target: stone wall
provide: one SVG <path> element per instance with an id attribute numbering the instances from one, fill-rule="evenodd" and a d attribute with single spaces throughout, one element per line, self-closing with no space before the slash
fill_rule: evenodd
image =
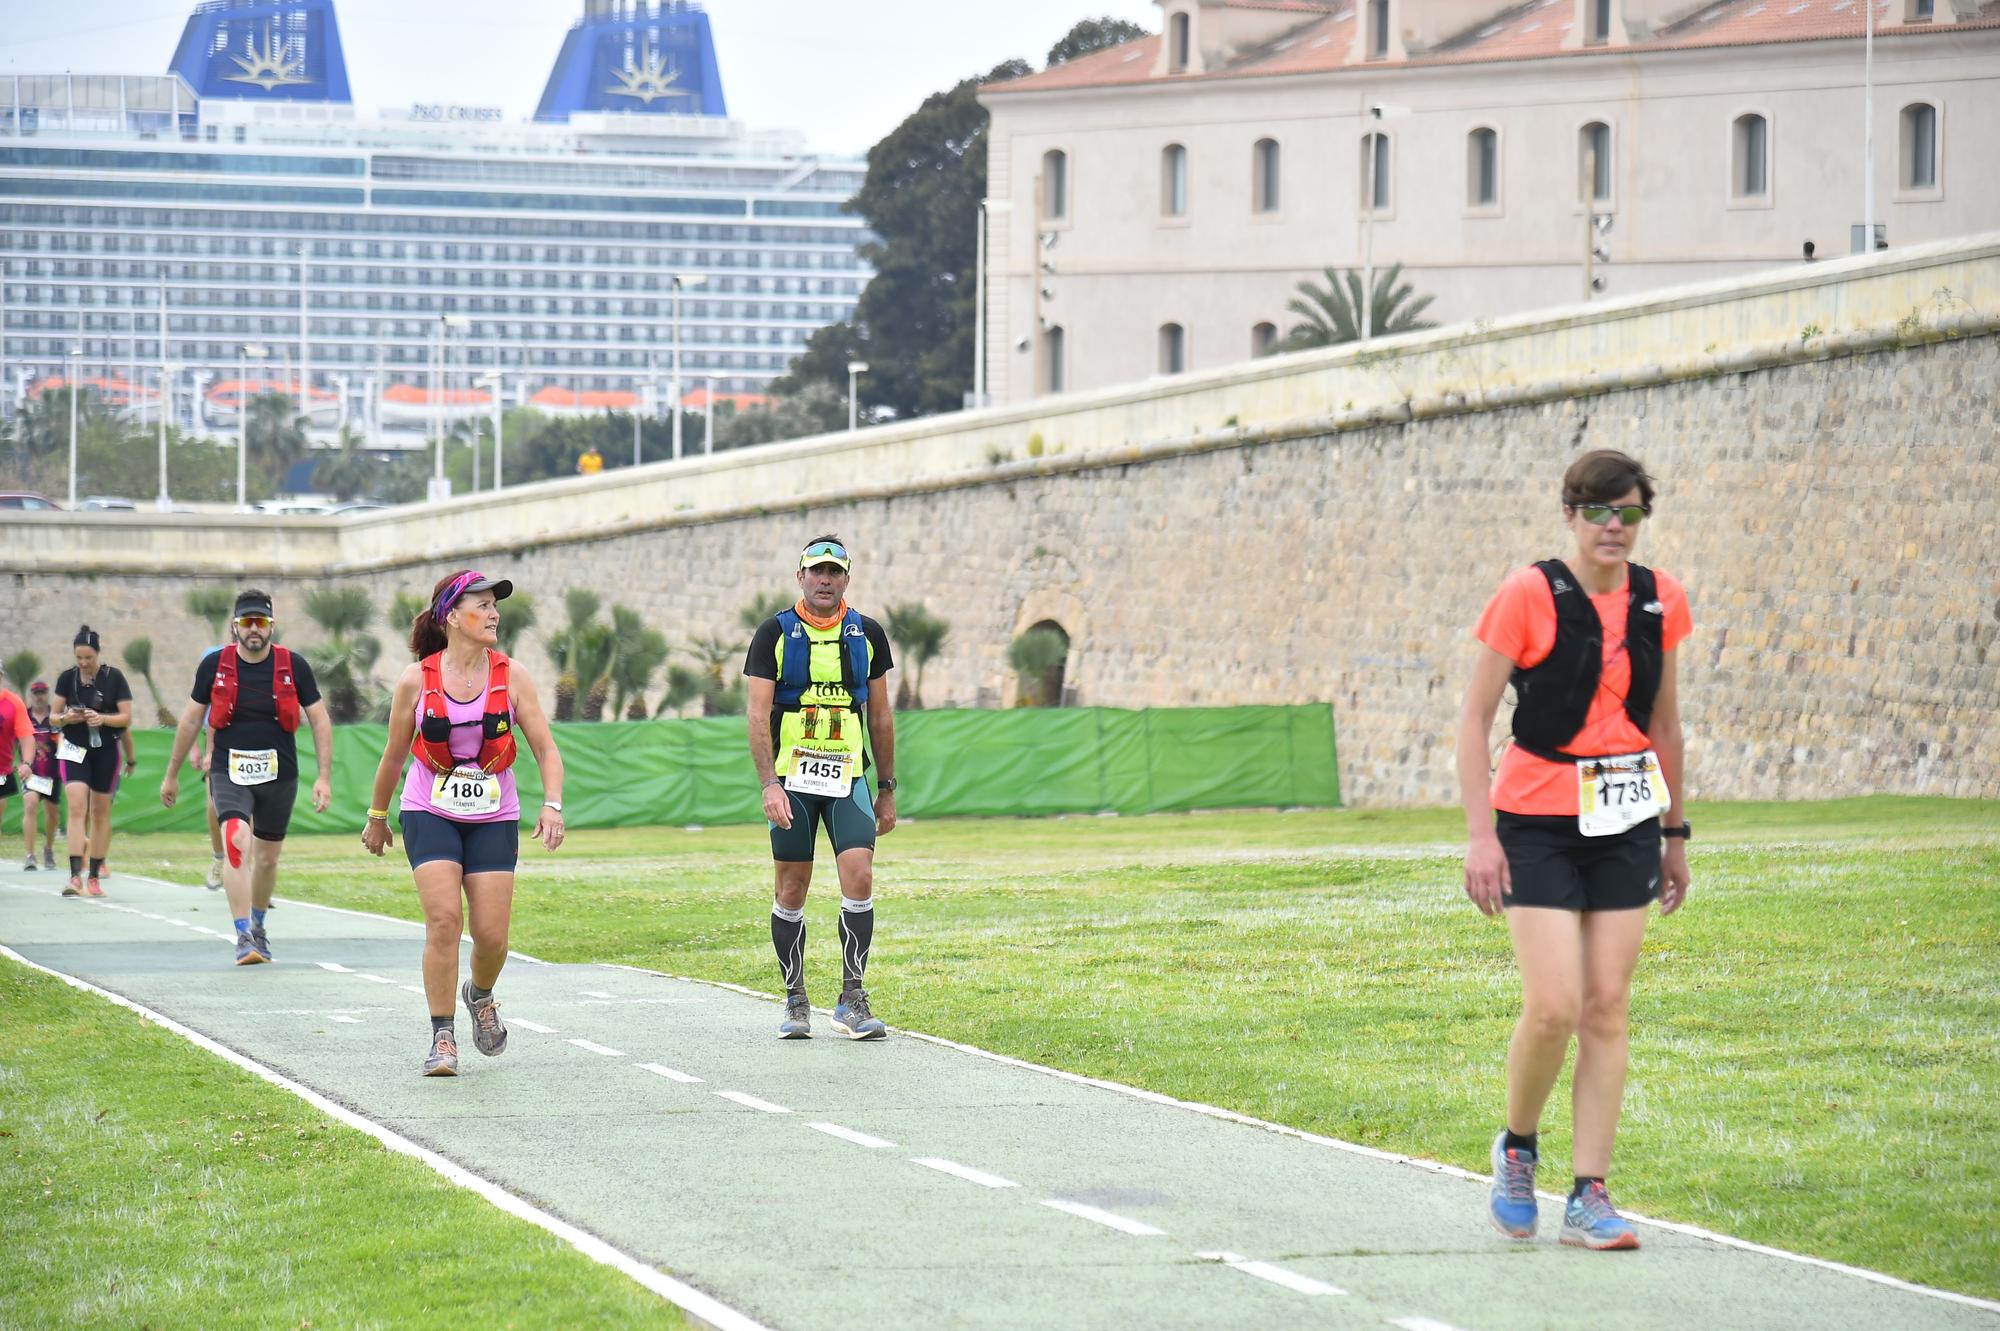
<path id="1" fill-rule="evenodd" d="M 1008 705 L 1014 698 L 1006 647 L 1028 625 L 1053 618 L 1072 636 L 1068 681 L 1079 703 L 1128 706 L 1331 701 L 1336 711 L 1345 798 L 1362 805 L 1453 803 L 1452 737 L 1479 608 L 1508 569 L 1567 548 L 1556 495 L 1560 471 L 1579 450 L 1609 445 L 1637 453 L 1662 482 L 1639 556 L 1689 584 L 1697 628 L 1681 660 L 1692 798 L 1820 798 L 1882 791 L 2000 798 L 2000 545 L 1990 498 L 2000 487 L 2000 338 L 1904 328 L 1840 356 L 1803 346 L 1729 374 L 1637 377 L 1621 388 L 1522 394 L 1511 405 L 1170 439 L 1116 456 L 999 460 L 963 476 L 893 479 L 768 511 L 664 513 L 650 526 L 484 550 L 471 559 L 534 592 L 546 628 L 573 585 L 632 607 L 683 648 L 703 634 L 746 640 L 737 614 L 753 596 L 789 588 L 791 553 L 818 532 L 838 531 L 859 555 L 851 599 L 866 611 L 919 600 L 952 624 L 950 641 L 923 681 L 931 705 Z M 149 633 L 172 706 L 209 636 L 181 610 L 188 586 L 229 576 L 211 560 L 200 578 L 138 569 L 82 575 L 0 559 L 4 653 L 29 643 L 51 663 L 82 619 L 102 629 L 109 646 Z M 452 564 L 421 551 L 405 564 L 333 574 L 368 586 L 383 607 L 397 588 L 424 590 Z M 276 592 L 290 643 L 312 644 L 298 601 L 316 581 L 246 560 L 243 571 Z M 522 657 L 545 679 L 549 666 L 536 634 Z"/>

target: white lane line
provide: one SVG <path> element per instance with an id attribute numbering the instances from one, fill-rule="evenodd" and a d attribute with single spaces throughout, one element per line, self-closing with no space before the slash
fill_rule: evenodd
<path id="1" fill-rule="evenodd" d="M 567 1042 L 586 1051 L 608 1057 L 625 1057 L 623 1052 L 591 1041 L 579 1038 L 571 1038 Z"/>
<path id="2" fill-rule="evenodd" d="M 489 1180 L 224 1045 L 156 1011 L 123 996 L 30 960 L 0 943 L 0 955 L 141 1015 L 156 1025 L 294 1095 L 321 1112 L 380 1141 L 387 1148 L 416 1159 L 452 1183 L 473 1192 L 509 1214 L 540 1227 L 594 1261 L 616 1269 L 644 1287 L 720 1331 L 771 1331 L 764 1324 L 694 1287 L 666 1275 L 652 1265 L 536 1207 Z"/>
<path id="3" fill-rule="evenodd" d="M 427 993 L 421 986 L 411 985 L 400 985 L 399 988 L 406 992 L 421 995 Z"/>
<path id="4" fill-rule="evenodd" d="M 508 1025 L 512 1028 L 516 1027 L 540 1034 L 554 1034 L 558 1033 L 556 1029 L 528 1020 L 516 1017 L 508 1019 Z"/>
<path id="5" fill-rule="evenodd" d="M 831 1136 L 871 1149 L 886 1149 L 895 1147 L 895 1143 L 863 1133 L 829 1122 L 809 1122 L 807 1126 Z"/>
<path id="6" fill-rule="evenodd" d="M 791 1114 L 789 1109 L 741 1092 L 733 1091 L 715 1091 L 717 1096 L 762 1112 L 772 1114 Z"/>
<path id="7" fill-rule="evenodd" d="M 586 990 L 584 991 L 579 991 L 582 996 L 597 999 L 612 999 L 614 995 L 602 991 Z"/>
<path id="8" fill-rule="evenodd" d="M 1420 1316 L 1408 1316 L 1397 1318 L 1386 1319 L 1388 1325 L 1397 1327 L 1404 1331 L 1463 1331 L 1451 1324 Z"/>
<path id="9" fill-rule="evenodd" d="M 355 972 L 356 977 L 372 982 L 388 985 L 395 985 L 397 982 L 389 978 L 369 973 L 363 973 Z"/>
<path id="10" fill-rule="evenodd" d="M 1244 1273 L 1308 1296 L 1343 1296 L 1346 1290 L 1266 1262 L 1250 1259 L 1231 1252 L 1200 1252 L 1195 1255 L 1200 1260 L 1220 1262 Z M 1407 1325 L 1403 1321 L 1390 1324 L 1405 1327 L 1405 1331 L 1457 1331 L 1440 1323 L 1424 1323 L 1424 1319 L 1408 1319 L 1424 1325 Z"/>
<path id="11" fill-rule="evenodd" d="M 338 963 L 322 961 L 314 963 L 324 970 L 337 973 L 354 973 L 350 968 Z"/>
<path id="12" fill-rule="evenodd" d="M 150 912 L 141 912 L 145 918 L 156 921 L 166 922 L 166 917 L 156 913 Z"/>
<path id="13" fill-rule="evenodd" d="M 350 1024 L 364 1024 L 360 1018 L 339 1014 L 329 1014 L 329 1019 L 335 1022 Z"/>
<path id="14" fill-rule="evenodd" d="M 1165 1230 L 1085 1204 L 1056 1199 L 1044 1200 L 1043 1205 L 1105 1226 L 1126 1234 L 1137 1236 L 1165 1236 Z"/>
<path id="15" fill-rule="evenodd" d="M 676 1082 L 687 1084 L 697 1084 L 703 1082 L 702 1078 L 655 1063 L 644 1063 L 636 1065 L 642 1069 Z"/>
<path id="16" fill-rule="evenodd" d="M 990 1188 L 1011 1188 L 1021 1186 L 1016 1182 L 941 1158 L 913 1158 L 913 1163 Z"/>

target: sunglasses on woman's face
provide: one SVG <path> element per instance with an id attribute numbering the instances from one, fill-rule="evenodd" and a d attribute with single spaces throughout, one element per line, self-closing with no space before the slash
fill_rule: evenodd
<path id="1" fill-rule="evenodd" d="M 1615 513 L 1622 525 L 1629 528 L 1639 525 L 1651 510 L 1645 505 L 1627 505 L 1619 506 L 1597 503 L 1588 503 L 1573 506 L 1573 511 L 1583 517 L 1586 522 L 1596 526 L 1606 526 Z"/>

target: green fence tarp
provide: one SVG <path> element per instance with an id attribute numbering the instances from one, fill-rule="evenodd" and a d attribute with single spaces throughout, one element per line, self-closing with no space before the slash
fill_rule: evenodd
<path id="1" fill-rule="evenodd" d="M 1101 708 L 917 711 L 896 717 L 898 811 L 912 818 L 1114 812 L 1132 814 L 1207 808 L 1286 806 L 1331 807 L 1339 803 L 1334 727 L 1329 705 L 1128 710 Z M 552 727 L 565 766 L 565 820 L 572 829 L 654 825 L 728 825 L 763 820 L 742 717 L 558 724 Z M 292 827 L 301 834 L 352 831 L 362 822 L 387 734 L 382 725 L 336 727 L 332 808 L 314 814 L 308 796 L 315 762 L 310 732 L 299 733 L 302 779 Z M 165 810 L 156 798 L 161 773 L 171 750 L 171 731 L 135 731 L 139 769 L 116 793 L 113 825 L 129 832 L 199 830 L 203 823 L 201 788 L 191 768 L 183 772 L 180 806 Z M 517 770 L 525 824 L 531 825 L 542 795 L 541 776 L 525 746 Z M 20 800 L 9 800 L 4 831 L 18 838 Z"/>

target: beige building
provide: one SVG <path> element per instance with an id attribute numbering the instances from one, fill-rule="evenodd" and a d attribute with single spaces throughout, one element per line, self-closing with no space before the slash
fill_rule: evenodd
<path id="1" fill-rule="evenodd" d="M 1863 0 L 1321 0 L 1162 0 L 1163 32 L 981 92 L 991 112 L 983 362 L 987 394 L 999 403 L 1248 360 L 1292 327 L 1295 286 L 1327 269 L 1400 264 L 1438 323 L 1478 319 L 1728 276 L 1848 252 L 1870 205 L 1863 132 L 1873 133 L 1873 217 L 1891 247 L 2000 227 L 2000 0 L 1877 0 L 1872 60 L 1865 57 Z"/>

